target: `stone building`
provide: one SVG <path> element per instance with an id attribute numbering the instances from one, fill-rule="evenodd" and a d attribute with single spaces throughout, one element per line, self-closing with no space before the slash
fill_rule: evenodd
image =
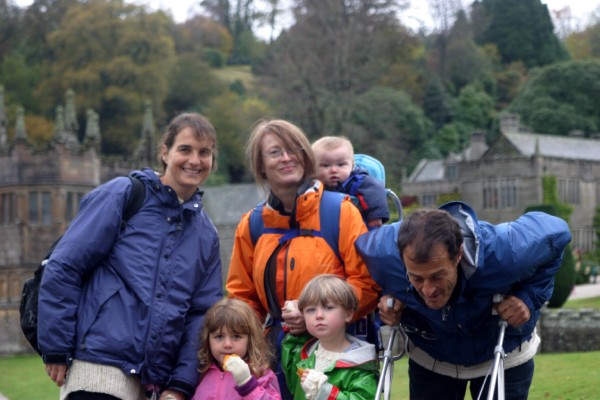
<path id="1" fill-rule="evenodd" d="M 435 206 L 449 198 L 463 200 L 472 206 L 480 219 L 495 223 L 516 219 L 529 206 L 542 203 L 543 197 L 542 177 L 554 175 L 557 179 L 559 200 L 572 206 L 573 210 L 569 222 L 573 238 L 573 247 L 585 251 L 593 250 L 595 238 L 592 223 L 596 208 L 600 206 L 600 139 L 591 139 L 578 136 L 552 136 L 523 131 L 516 116 L 504 115 L 501 121 L 501 133 L 498 139 L 488 147 L 483 133 L 475 132 L 472 136 L 470 146 L 460 154 L 452 154 L 444 160 L 422 160 L 411 174 L 402 183 L 403 197 L 415 196 L 420 206 Z"/>

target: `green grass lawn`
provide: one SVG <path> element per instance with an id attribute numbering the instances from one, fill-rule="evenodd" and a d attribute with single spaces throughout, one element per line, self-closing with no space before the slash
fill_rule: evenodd
<path id="1" fill-rule="evenodd" d="M 538 354 L 535 359 L 536 369 L 530 393 L 529 400 L 561 400 L 600 399 L 600 351 L 590 352 L 545 354 Z M 0 392 L 11 400 L 33 399 L 38 400 L 57 400 L 59 390 L 47 376 L 41 359 L 36 355 L 23 355 L 0 358 Z M 395 362 L 392 399 L 408 399 L 407 357 Z M 565 303 L 565 308 L 593 308 L 600 309 L 600 297 L 574 300 Z"/>
<path id="2" fill-rule="evenodd" d="M 587 308 L 600 309 L 600 297 L 594 297 L 590 298 L 586 298 L 567 301 L 563 306 L 563 308 L 569 308 L 576 309 Z"/>
<path id="3" fill-rule="evenodd" d="M 600 390 L 598 386 L 600 379 L 600 351 L 593 352 L 549 354 L 540 354 L 535 357 L 536 369 L 530 393 L 529 400 L 564 400 L 595 399 L 600 398 Z M 34 355 L 14 356 L 0 359 L 0 391 L 11 400 L 33 399 L 38 400 L 57 400 L 59 391 L 47 376 L 40 358 Z M 395 363 L 392 395 L 392 399 L 408 399 L 407 359 L 403 358 Z"/>

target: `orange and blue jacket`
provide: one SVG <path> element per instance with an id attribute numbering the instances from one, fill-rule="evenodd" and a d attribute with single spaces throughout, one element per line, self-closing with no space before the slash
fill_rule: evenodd
<path id="1" fill-rule="evenodd" d="M 359 211 L 347 197 L 341 204 L 339 226 L 338 250 L 343 263 L 338 258 L 333 250 L 322 237 L 308 236 L 300 236 L 286 242 L 277 254 L 275 285 L 276 297 L 281 309 L 286 300 L 297 300 L 303 288 L 308 281 L 319 274 L 333 274 L 343 277 L 354 289 L 359 301 L 359 307 L 354 319 L 361 318 L 375 309 L 378 301 L 379 288 L 370 275 L 367 268 L 354 247 L 355 240 L 367 230 Z M 236 229 L 232 254 L 226 285 L 226 289 L 230 297 L 240 299 L 250 304 L 262 322 L 269 311 L 265 283 L 265 270 L 272 255 L 279 245 L 280 234 L 263 233 L 254 245 L 251 238 L 250 227 L 250 215 L 252 211 L 248 211 L 242 218 Z M 320 231 L 320 202 L 324 186 L 317 181 L 317 185 L 296 197 L 296 222 L 299 229 Z M 290 215 L 285 215 L 265 204 L 262 213 L 264 228 L 281 228 L 286 229 L 290 227 Z"/>

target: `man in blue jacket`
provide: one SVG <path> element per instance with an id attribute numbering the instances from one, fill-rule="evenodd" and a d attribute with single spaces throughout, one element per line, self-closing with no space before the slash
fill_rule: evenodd
<path id="1" fill-rule="evenodd" d="M 381 319 L 392 326 L 400 323 L 408 337 L 410 393 L 411 399 L 463 399 L 469 382 L 472 397 L 477 399 L 480 392 L 488 390 L 489 382 L 483 384 L 492 364 L 498 339 L 500 318 L 508 323 L 504 339 L 504 386 L 506 399 L 527 399 L 534 370 L 534 356 L 541 340 L 534 329 L 542 307 L 552 294 L 555 275 L 561 264 L 563 250 L 571 239 L 568 226 L 562 219 L 539 212 L 526 213 L 515 221 L 494 225 L 478 220 L 470 206 L 460 202 L 453 202 L 432 210 L 417 210 L 401 223 L 391 224 L 361 236 L 356 245 L 374 278 L 381 285 L 384 295 L 379 305 Z M 501 301 L 494 303 L 494 297 L 502 294 Z"/>

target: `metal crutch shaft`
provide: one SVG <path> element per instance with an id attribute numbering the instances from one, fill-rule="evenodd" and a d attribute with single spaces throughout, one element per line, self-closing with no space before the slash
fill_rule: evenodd
<path id="1" fill-rule="evenodd" d="M 498 382 L 498 396 L 499 400 L 504 400 L 504 378 L 503 380 L 504 373 L 503 369 L 504 369 L 503 361 L 505 356 L 503 345 L 505 331 L 508 324 L 504 319 L 500 319 L 499 324 L 500 328 L 498 340 L 494 352 L 495 356 L 487 400 L 493 400 L 496 387 Z M 500 303 L 505 297 L 499 293 L 494 296 L 494 303 Z M 502 373 L 502 379 L 498 379 L 500 373 Z"/>

